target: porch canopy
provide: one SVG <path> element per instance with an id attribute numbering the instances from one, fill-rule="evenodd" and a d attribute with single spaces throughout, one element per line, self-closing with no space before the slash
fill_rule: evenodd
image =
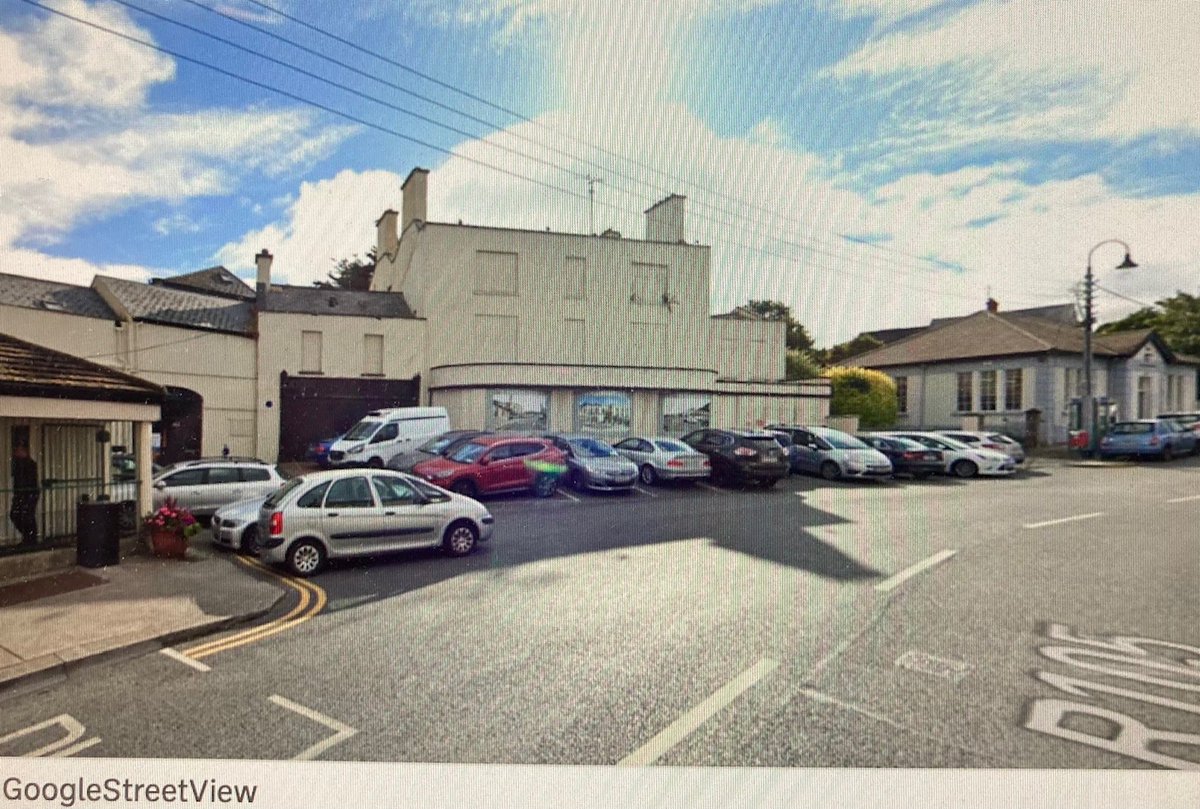
<path id="1" fill-rule="evenodd" d="M 151 427 L 159 418 L 166 391 L 160 386 L 97 363 L 0 333 L 0 449 L 4 458 L 0 470 L 0 506 L 4 507 L 0 539 L 13 532 L 7 518 L 11 484 L 9 462 L 15 441 L 27 442 L 39 466 L 39 477 L 47 481 L 70 476 L 75 469 L 97 472 L 107 485 L 110 473 L 106 428 L 114 424 L 131 424 L 136 466 L 138 515 L 151 510 Z M 64 532 L 65 525 L 45 525 L 44 535 Z M 63 503 L 57 508 L 73 516 L 72 504 Z M 44 506 L 54 498 L 43 496 Z"/>

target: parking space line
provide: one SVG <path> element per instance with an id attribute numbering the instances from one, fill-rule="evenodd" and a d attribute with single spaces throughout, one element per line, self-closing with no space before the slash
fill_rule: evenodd
<path id="1" fill-rule="evenodd" d="M 715 492 L 722 494 L 728 494 L 725 490 L 721 489 L 710 484 L 705 483 L 701 481 L 697 481 L 695 485 L 702 488 Z"/>
<path id="2" fill-rule="evenodd" d="M 649 496 L 657 499 L 658 495 L 642 488 L 638 486 L 634 486 L 633 489 L 639 493 Z"/>
<path id="3" fill-rule="evenodd" d="M 774 671 L 780 664 L 764 657 L 753 666 L 739 674 L 699 704 L 690 710 L 642 746 L 618 762 L 618 766 L 643 766 L 651 764 L 706 722 L 710 718 L 729 705 L 743 693 Z"/>
<path id="4" fill-rule="evenodd" d="M 297 703 L 278 695 L 271 695 L 268 699 L 272 703 L 289 710 L 336 731 L 333 735 L 307 748 L 291 758 L 294 760 L 305 761 L 314 759 L 326 750 L 357 734 L 356 729 Z"/>
<path id="5" fill-rule="evenodd" d="M 203 663 L 177 651 L 175 649 L 167 647 L 167 648 L 160 649 L 160 653 L 172 659 L 182 663 L 192 668 L 202 672 L 206 672 L 211 671 L 211 667 Z"/>
<path id="6" fill-rule="evenodd" d="M 945 549 L 907 568 L 875 585 L 875 589 L 880 592 L 889 592 L 910 578 L 947 560 L 957 553 L 957 549 Z"/>
<path id="7" fill-rule="evenodd" d="M 1200 500 L 1200 495 L 1192 495 L 1190 496 L 1180 497 L 1166 500 L 1165 502 L 1170 503 L 1190 502 L 1191 501 Z"/>
<path id="8" fill-rule="evenodd" d="M 577 503 L 582 501 L 581 499 L 564 491 L 561 488 L 556 490 L 556 494 L 560 495 L 568 499 Z"/>
<path id="9" fill-rule="evenodd" d="M 1033 529 L 1096 518 L 1104 515 L 1104 511 L 1092 513 L 1084 514 L 1023 525 L 1024 529 Z"/>

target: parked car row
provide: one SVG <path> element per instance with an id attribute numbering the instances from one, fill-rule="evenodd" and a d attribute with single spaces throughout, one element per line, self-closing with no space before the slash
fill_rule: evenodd
<path id="1" fill-rule="evenodd" d="M 1175 414 L 1176 418 L 1161 416 L 1157 418 L 1118 422 L 1112 425 L 1100 441 L 1099 454 L 1102 459 L 1123 457 L 1152 458 L 1168 461 L 1178 456 L 1197 454 L 1200 450 L 1200 438 L 1196 431 L 1200 421 L 1192 422 L 1189 417 L 1197 414 Z"/>

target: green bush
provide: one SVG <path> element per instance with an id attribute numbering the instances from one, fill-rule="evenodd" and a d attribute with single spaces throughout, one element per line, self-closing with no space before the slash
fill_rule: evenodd
<path id="1" fill-rule="evenodd" d="M 864 429 L 878 429 L 893 426 L 898 410 L 897 394 L 895 382 L 882 372 L 856 367 L 833 367 L 825 370 L 822 375 L 830 379 L 832 388 L 832 398 L 830 406 L 830 416 L 858 415 L 860 427 Z"/>

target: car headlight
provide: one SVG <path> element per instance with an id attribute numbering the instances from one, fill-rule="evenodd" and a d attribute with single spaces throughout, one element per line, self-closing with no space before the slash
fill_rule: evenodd
<path id="1" fill-rule="evenodd" d="M 351 454 L 355 454 L 360 452 L 364 450 L 366 444 L 359 444 L 354 446 L 347 450 L 347 453 Z"/>
<path id="2" fill-rule="evenodd" d="M 848 469 L 855 471 L 862 471 L 866 468 L 861 462 L 855 461 L 849 461 L 847 464 Z"/>
<path id="3" fill-rule="evenodd" d="M 430 475 L 430 479 L 435 480 L 442 480 L 452 476 L 455 470 L 447 469 L 445 470 L 440 470 L 435 472 Z"/>

